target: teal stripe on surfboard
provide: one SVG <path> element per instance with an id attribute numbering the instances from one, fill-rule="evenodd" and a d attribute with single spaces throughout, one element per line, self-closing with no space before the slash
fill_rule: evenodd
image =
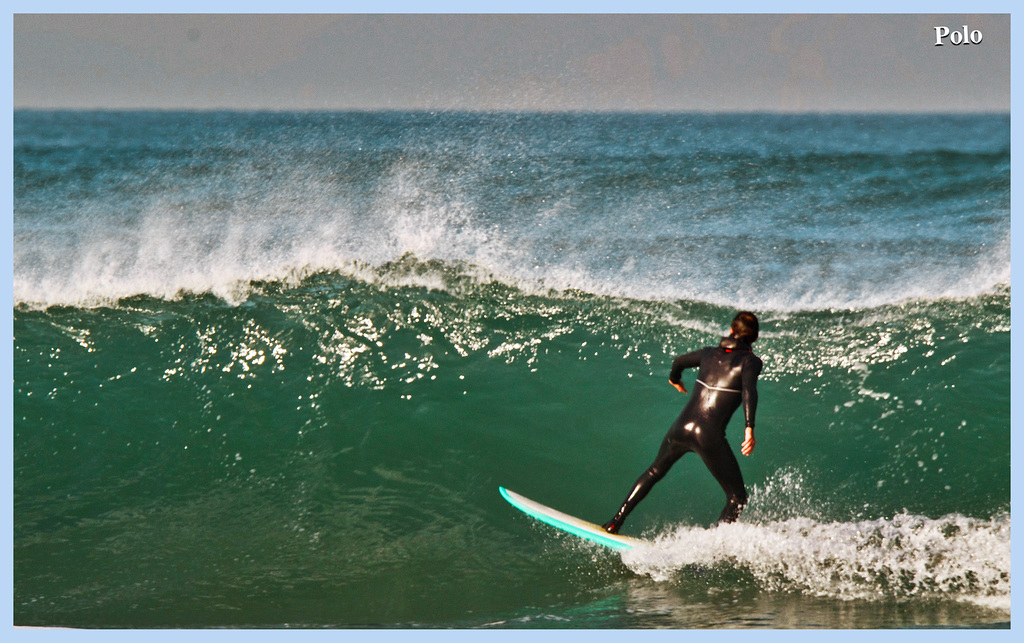
<path id="1" fill-rule="evenodd" d="M 499 487 L 500 493 L 511 505 L 530 516 L 553 527 L 581 538 L 616 550 L 623 551 L 631 549 L 635 546 L 644 542 L 640 539 L 606 532 L 602 527 L 556 510 L 536 502 L 503 487 Z"/>

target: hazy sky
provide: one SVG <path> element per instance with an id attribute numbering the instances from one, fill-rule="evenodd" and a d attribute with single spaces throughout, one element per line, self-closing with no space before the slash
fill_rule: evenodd
<path id="1" fill-rule="evenodd" d="M 67 108 L 399 109 L 630 110 L 939 111 L 1010 110 L 1010 20 L 1008 15 L 904 15 L 46 15 L 14 16 L 14 107 Z M 982 35 L 981 44 L 935 46 L 935 26 L 961 32 L 965 24 Z"/>

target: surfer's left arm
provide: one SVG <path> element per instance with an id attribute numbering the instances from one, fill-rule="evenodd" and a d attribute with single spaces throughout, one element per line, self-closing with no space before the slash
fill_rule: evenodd
<path id="1" fill-rule="evenodd" d="M 687 368 L 693 368 L 699 366 L 703 354 L 705 349 L 695 351 L 676 357 L 673 362 L 670 374 L 669 381 L 679 392 L 688 393 L 681 381 L 682 371 Z"/>

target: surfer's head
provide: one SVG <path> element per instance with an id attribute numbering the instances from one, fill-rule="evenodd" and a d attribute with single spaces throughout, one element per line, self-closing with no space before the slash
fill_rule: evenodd
<path id="1" fill-rule="evenodd" d="M 751 344 L 757 340 L 759 333 L 759 325 L 758 318 L 751 312 L 744 311 L 737 314 L 733 320 L 731 326 L 731 333 L 734 338 Z"/>

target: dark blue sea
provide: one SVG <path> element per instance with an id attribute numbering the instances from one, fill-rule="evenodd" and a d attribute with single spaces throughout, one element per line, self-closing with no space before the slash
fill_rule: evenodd
<path id="1" fill-rule="evenodd" d="M 315 113 L 16 111 L 14 115 L 13 316 L 14 624 L 103 628 L 884 628 L 1007 627 L 1010 622 L 1010 120 L 1008 115 Z M 673 356 L 716 343 L 739 308 L 761 317 L 757 449 L 740 462 L 752 499 L 739 523 L 715 527 L 723 493 L 696 456 L 684 457 L 633 514 L 623 531 L 651 542 L 624 555 L 580 542 L 515 512 L 498 494 L 499 485 L 590 521 L 606 521 L 651 459 L 686 399 L 666 383 Z M 735 418 L 727 433 L 735 449 L 742 439 L 742 418 Z"/>

